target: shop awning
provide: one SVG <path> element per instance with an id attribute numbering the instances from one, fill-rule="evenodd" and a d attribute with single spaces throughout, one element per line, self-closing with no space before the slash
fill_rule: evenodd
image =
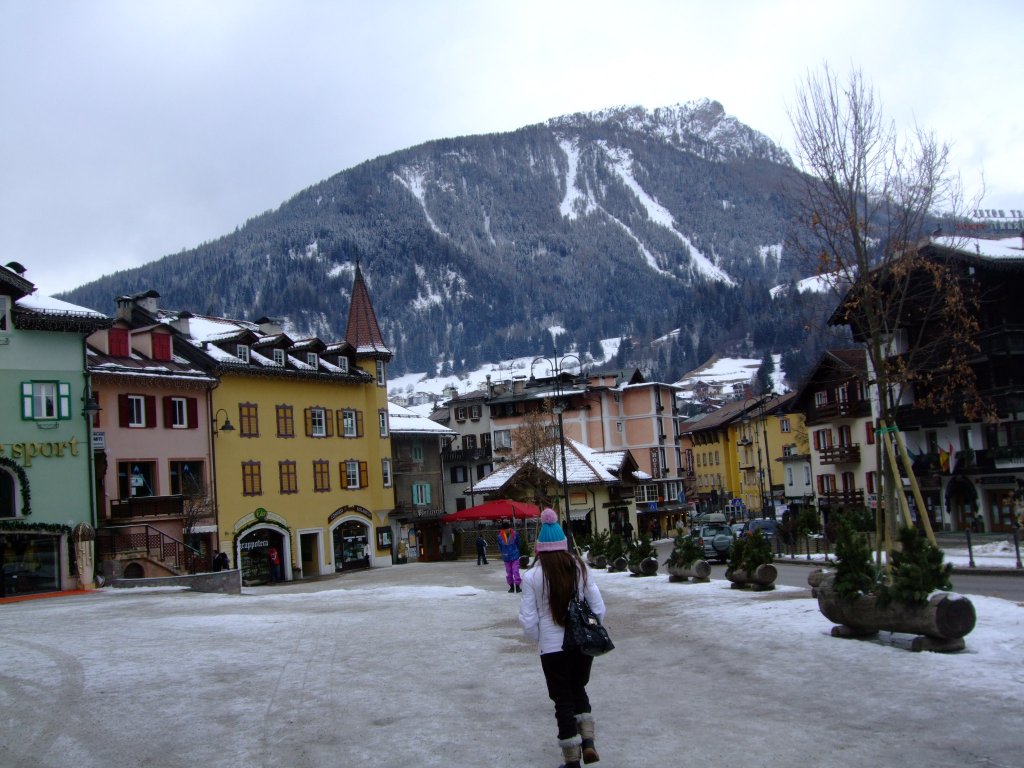
<path id="1" fill-rule="evenodd" d="M 520 520 L 539 517 L 541 510 L 535 505 L 524 502 L 509 500 L 495 500 L 464 509 L 441 517 L 442 522 L 458 522 L 462 521 L 516 519 Z"/>

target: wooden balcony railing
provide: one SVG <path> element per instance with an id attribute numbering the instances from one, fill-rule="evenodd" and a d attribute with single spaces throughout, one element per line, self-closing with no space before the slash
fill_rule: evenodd
<path id="1" fill-rule="evenodd" d="M 180 495 L 156 496 L 136 497 L 110 501 L 110 516 L 112 520 L 121 521 L 155 517 L 181 517 L 184 513 L 184 496 Z"/>
<path id="2" fill-rule="evenodd" d="M 864 506 L 865 497 L 863 490 L 837 490 L 818 494 L 819 503 L 824 506 Z"/>
<path id="3" fill-rule="evenodd" d="M 862 399 L 839 402 L 832 402 L 814 406 L 808 411 L 807 423 L 812 423 L 840 419 L 863 418 L 871 415 L 871 408 L 870 401 Z"/>
<path id="4" fill-rule="evenodd" d="M 831 446 L 819 450 L 819 459 L 821 464 L 860 463 L 860 448 L 859 444 L 851 444 L 847 445 Z"/>

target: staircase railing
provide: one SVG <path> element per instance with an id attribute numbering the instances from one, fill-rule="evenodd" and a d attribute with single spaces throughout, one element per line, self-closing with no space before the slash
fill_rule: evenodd
<path id="1" fill-rule="evenodd" d="M 147 524 L 140 523 L 131 525 L 102 527 L 97 532 L 96 546 L 98 559 L 106 558 L 113 559 L 126 556 L 144 556 L 158 561 L 180 573 L 193 573 L 199 570 L 208 570 L 207 558 L 197 549 Z"/>

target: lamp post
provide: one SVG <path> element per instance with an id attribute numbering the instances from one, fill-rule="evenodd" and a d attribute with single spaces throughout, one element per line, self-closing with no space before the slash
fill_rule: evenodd
<path id="1" fill-rule="evenodd" d="M 564 428 L 563 415 L 566 406 L 563 401 L 562 376 L 566 369 L 565 364 L 568 359 L 575 360 L 576 368 L 582 368 L 582 364 L 579 358 L 573 354 L 564 355 L 559 357 L 557 353 L 553 358 L 547 358 L 542 356 L 535 358 L 531 364 L 531 378 L 533 378 L 533 368 L 540 360 L 546 362 L 555 382 L 554 397 L 558 399 L 552 403 L 552 411 L 557 415 L 562 469 L 562 488 L 564 503 L 565 525 L 568 543 L 571 550 L 575 547 L 570 515 Z"/>
<path id="2" fill-rule="evenodd" d="M 470 485 L 470 507 L 475 506 L 474 485 L 474 476 L 477 462 L 481 459 L 481 455 L 480 451 L 474 449 L 468 454 L 467 458 L 471 461 L 468 469 Z"/>

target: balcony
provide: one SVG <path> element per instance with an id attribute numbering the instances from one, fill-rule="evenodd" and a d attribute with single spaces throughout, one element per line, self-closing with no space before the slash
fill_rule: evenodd
<path id="1" fill-rule="evenodd" d="M 110 501 L 110 520 L 117 521 L 136 520 L 144 518 L 163 517 L 182 517 L 184 513 L 184 496 L 180 495 L 171 496 L 155 496 L 137 497 Z"/>
<path id="2" fill-rule="evenodd" d="M 865 418 L 871 416 L 871 410 L 870 401 L 863 399 L 839 402 L 833 402 L 812 406 L 807 415 L 806 423 L 810 424 L 843 419 Z"/>
<path id="3" fill-rule="evenodd" d="M 860 463 L 860 447 L 857 443 L 848 445 L 830 446 L 819 450 L 819 459 L 821 464 L 829 464 Z"/>
<path id="4" fill-rule="evenodd" d="M 491 458 L 492 454 L 491 447 L 485 448 L 469 448 L 446 450 L 442 451 L 442 461 L 445 463 L 468 461 L 481 461 Z"/>
<path id="5" fill-rule="evenodd" d="M 863 507 L 865 502 L 864 490 L 836 490 L 818 494 L 819 506 L 834 507 L 852 506 Z"/>

